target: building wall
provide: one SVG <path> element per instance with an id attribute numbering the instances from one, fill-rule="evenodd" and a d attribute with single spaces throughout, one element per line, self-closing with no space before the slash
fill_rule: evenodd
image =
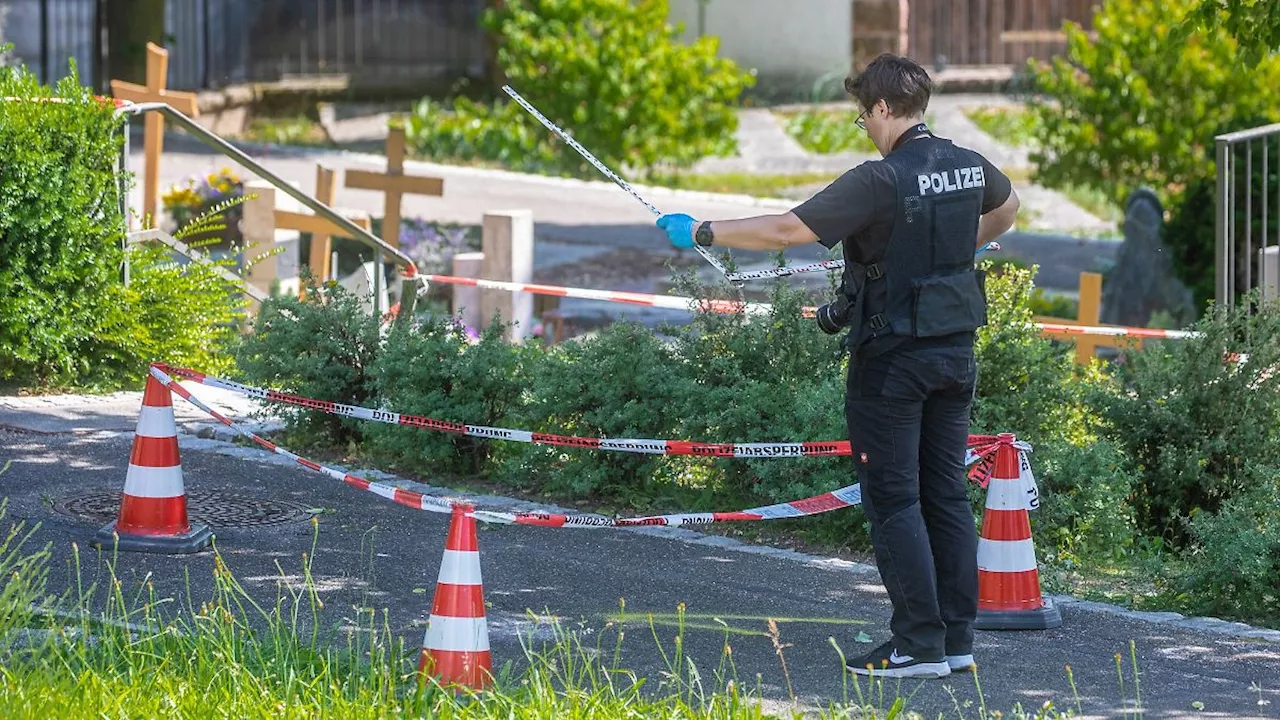
<path id="1" fill-rule="evenodd" d="M 816 79 L 828 73 L 848 73 L 852 53 L 852 0 L 710 0 L 706 3 L 704 33 L 720 37 L 720 54 L 758 72 L 761 85 L 784 85 L 788 83 L 804 83 L 803 91 Z M 699 0 L 670 0 L 670 21 L 685 24 L 685 40 L 697 39 L 699 27 Z"/>

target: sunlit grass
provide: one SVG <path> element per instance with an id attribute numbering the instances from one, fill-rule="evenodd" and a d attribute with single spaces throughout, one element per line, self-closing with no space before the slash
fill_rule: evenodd
<path id="1" fill-rule="evenodd" d="M 1019 106 L 983 106 L 963 109 L 964 114 L 985 133 L 1004 144 L 1017 147 L 1035 147 L 1039 130 L 1039 123 L 1035 114 Z"/>
<path id="2" fill-rule="evenodd" d="M 856 620 L 687 614 L 683 605 L 660 616 L 627 611 L 625 602 L 605 626 L 607 633 L 576 632 L 543 617 L 530 620 L 551 625 L 551 639 L 521 638 L 522 656 L 497 668 L 489 689 L 443 688 L 415 673 L 419 650 L 393 633 L 386 613 L 357 609 L 337 637 L 329 637 L 320 623 L 324 607 L 310 570 L 316 543 L 302 556 L 300 588 L 280 581 L 274 602 L 263 605 L 248 593 L 217 554 L 210 598 L 181 607 L 158 594 L 148 580 L 126 588 L 109 557 L 99 573 L 82 571 L 80 552 L 73 547 L 74 586 L 57 598 L 48 596 L 45 570 L 50 550 L 29 548 L 33 532 L 16 525 L 0 541 L 0 570 L 6 580 L 0 592 L 0 716 L 8 720 L 51 720 L 57 718 L 482 718 L 643 718 L 710 719 L 915 717 L 898 681 L 868 681 L 831 668 L 844 679 L 839 699 L 819 708 L 805 705 L 793 693 L 782 628 L 789 622 L 860 623 Z M 732 645 L 744 636 L 764 636 L 771 641 L 790 700 L 764 702 L 760 676 L 741 682 Z M 627 631 L 651 635 L 665 668 L 652 677 L 641 677 L 621 665 L 622 643 Z M 713 666 L 700 667 L 684 648 L 686 630 L 713 629 L 723 633 L 722 650 Z M 1029 712 L 1015 707 L 1009 718 L 1067 718 L 1048 703 Z M 763 628 L 749 633 L 735 632 L 725 619 Z M 843 652 L 833 637 L 829 643 L 843 660 Z M 102 578 L 100 582 L 85 584 L 86 574 Z M 956 717 L 966 716 L 965 708 L 956 703 Z"/>

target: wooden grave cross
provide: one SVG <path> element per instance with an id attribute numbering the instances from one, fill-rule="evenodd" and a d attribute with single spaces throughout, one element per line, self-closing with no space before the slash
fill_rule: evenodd
<path id="1" fill-rule="evenodd" d="M 147 54 L 145 86 L 114 79 L 110 83 L 112 94 L 117 99 L 140 103 L 160 102 L 168 104 L 193 119 L 198 116 L 197 96 L 193 93 L 167 90 L 168 50 L 149 42 L 146 47 Z M 163 146 L 164 118 L 159 112 L 146 113 L 144 134 L 145 160 L 143 208 L 144 217 L 155 223 L 159 189 L 159 167 Z"/>
<path id="2" fill-rule="evenodd" d="M 332 236 L 347 237 L 351 234 L 328 219 L 310 213 L 276 209 L 274 215 L 276 228 L 293 230 L 311 234 L 309 265 L 315 278 L 322 282 L 337 272 L 337 268 L 330 268 Z M 334 180 L 335 170 L 317 164 L 315 199 L 327 206 L 335 209 L 336 185 Z M 368 216 L 346 211 L 338 211 L 364 230 L 371 230 L 371 220 Z"/>
<path id="3" fill-rule="evenodd" d="M 432 196 L 443 196 L 444 181 L 440 178 L 404 174 L 405 142 L 405 133 L 402 127 L 391 127 L 386 143 L 387 171 L 383 173 L 359 170 L 347 170 L 345 174 L 345 187 L 384 192 L 384 213 L 381 231 L 383 239 L 392 247 L 399 248 L 402 195 L 413 194 Z"/>

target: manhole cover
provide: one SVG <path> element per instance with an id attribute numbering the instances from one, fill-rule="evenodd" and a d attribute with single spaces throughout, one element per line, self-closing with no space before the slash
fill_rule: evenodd
<path id="1" fill-rule="evenodd" d="M 247 497 L 213 491 L 189 491 L 186 495 L 190 521 L 202 523 L 214 528 L 246 528 L 279 525 L 305 521 L 312 517 L 305 506 L 294 502 Z M 75 495 L 56 501 L 53 507 L 60 513 L 95 523 L 106 523 L 117 518 L 122 494 L 118 491 L 102 491 Z"/>

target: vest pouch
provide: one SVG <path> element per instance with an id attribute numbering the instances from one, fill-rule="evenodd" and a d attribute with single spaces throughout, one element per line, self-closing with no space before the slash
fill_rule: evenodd
<path id="1" fill-rule="evenodd" d="M 912 281 L 913 299 L 913 335 L 917 338 L 940 337 L 962 332 L 971 332 L 987 323 L 987 310 L 985 294 L 985 274 L 980 271 L 973 270 L 947 275 L 931 275 Z"/>

